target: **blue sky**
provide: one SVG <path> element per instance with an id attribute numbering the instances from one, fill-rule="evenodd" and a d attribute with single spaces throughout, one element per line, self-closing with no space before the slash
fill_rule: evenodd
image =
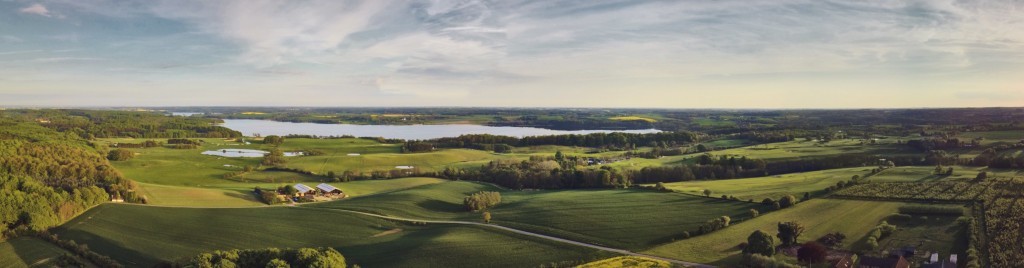
<path id="1" fill-rule="evenodd" d="M 0 106 L 161 106 L 184 105 L 277 106 L 473 106 L 735 108 L 835 108 L 1024 106 L 1024 3 L 1017 1 L 788 1 L 606 1 L 602 0 L 490 1 L 106 1 L 22 1 L 0 0 Z"/>

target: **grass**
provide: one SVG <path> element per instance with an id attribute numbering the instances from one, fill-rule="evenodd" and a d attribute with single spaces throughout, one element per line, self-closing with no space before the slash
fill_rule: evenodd
<path id="1" fill-rule="evenodd" d="M 801 223 L 806 229 L 799 242 L 803 242 L 816 239 L 829 232 L 841 232 L 847 235 L 847 248 L 862 249 L 866 234 L 881 221 L 891 214 L 896 213 L 898 208 L 905 203 L 894 202 L 856 201 L 824 199 L 813 199 L 791 208 L 765 214 L 753 219 L 735 224 L 722 230 L 706 235 L 699 236 L 658 246 L 644 252 L 654 255 L 723 266 L 736 265 L 741 253 L 737 245 L 742 242 L 755 230 L 761 230 L 775 235 L 778 222 L 795 221 Z"/>
<path id="2" fill-rule="evenodd" d="M 479 220 L 480 214 L 465 212 L 462 203 L 463 197 L 477 191 L 502 191 L 502 203 L 490 210 L 495 223 L 515 228 L 604 245 L 636 249 L 649 247 L 669 240 L 685 231 L 695 231 L 700 224 L 726 214 L 735 219 L 746 217 L 750 208 L 760 208 L 761 205 L 678 194 L 635 190 L 572 190 L 550 191 L 503 191 L 487 184 L 457 181 L 435 184 L 363 198 L 312 205 L 317 207 L 350 209 L 403 217 L 435 219 Z"/>
<path id="3" fill-rule="evenodd" d="M 369 267 L 492 267 L 496 266 L 513 267 L 536 266 L 548 263 L 569 260 L 589 260 L 611 256 L 596 251 L 482 228 L 435 224 L 425 225 L 411 225 L 331 210 L 301 207 L 280 207 L 249 209 L 217 209 L 171 208 L 108 204 L 99 206 L 58 228 L 56 232 L 63 238 L 86 244 L 95 251 L 112 257 L 131 267 L 149 267 L 160 262 L 190 257 L 201 252 L 220 249 L 283 247 L 334 247 L 344 254 L 349 263 Z"/>
<path id="4" fill-rule="evenodd" d="M 251 192 L 255 186 L 272 189 L 286 183 L 278 182 L 276 183 L 227 183 L 197 187 L 174 186 L 154 184 L 139 183 L 140 192 L 148 198 L 149 204 L 163 206 L 196 207 L 252 207 L 265 206 L 265 204 L 255 198 Z M 386 180 L 372 180 L 335 183 L 328 183 L 337 187 L 350 196 L 360 196 L 442 182 L 447 180 L 433 178 L 414 177 Z M 315 186 L 311 182 L 309 186 Z"/>
<path id="5" fill-rule="evenodd" d="M 73 254 L 53 244 L 37 238 L 31 237 L 19 237 L 0 242 L 0 261 L 0 267 L 4 268 L 27 267 L 55 267 L 55 262 L 57 258 L 65 254 L 72 255 Z"/>
<path id="6" fill-rule="evenodd" d="M 367 173 L 376 170 L 382 170 L 387 171 L 394 170 L 396 166 L 413 166 L 422 171 L 439 171 L 450 165 L 468 162 L 476 162 L 513 157 L 509 155 L 496 154 L 479 150 L 463 149 L 447 149 L 430 152 L 405 154 L 401 153 L 388 153 L 366 154 L 351 156 L 344 154 L 298 157 L 288 159 L 287 167 L 297 168 L 323 174 L 332 171 L 340 173 L 348 170 Z"/>
<path id="7" fill-rule="evenodd" d="M 914 217 L 910 220 L 889 221 L 898 226 L 898 230 L 891 235 L 879 241 L 879 249 L 892 249 L 912 246 L 916 248 L 918 252 L 910 262 L 927 261 L 930 255 L 924 252 L 939 253 L 940 259 L 947 259 L 950 254 L 957 254 L 962 257 L 966 249 L 966 236 L 960 232 L 962 228 L 955 222 L 957 217 L 951 216 L 921 215 L 910 215 Z"/>
<path id="8" fill-rule="evenodd" d="M 665 183 L 666 187 L 672 190 L 700 196 L 705 189 L 710 189 L 713 196 L 727 195 L 734 196 L 742 200 L 753 199 L 757 201 L 770 197 L 776 200 L 785 195 L 793 195 L 799 198 L 807 191 L 814 195 L 822 193 L 826 187 L 833 186 L 840 181 L 849 181 L 853 175 L 863 176 L 870 173 L 870 167 L 858 167 L 856 168 L 846 168 L 788 174 L 773 176 L 739 179 L 700 181 L 690 181 L 670 183 Z"/>
<path id="9" fill-rule="evenodd" d="M 1021 141 L 1024 137 L 1024 132 L 1016 130 L 1008 130 L 1006 131 L 998 131 L 976 132 L 964 132 L 959 134 L 962 140 L 966 139 L 968 140 L 976 138 L 985 138 L 981 142 L 982 145 L 988 145 L 1001 142 L 1014 143 Z"/>

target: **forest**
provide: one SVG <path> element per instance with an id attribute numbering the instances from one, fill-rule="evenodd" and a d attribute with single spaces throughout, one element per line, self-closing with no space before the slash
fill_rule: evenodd
<path id="1" fill-rule="evenodd" d="M 142 202 L 143 198 L 136 195 L 134 183 L 124 177 L 110 165 L 105 157 L 107 149 L 100 145 L 86 141 L 71 133 L 61 133 L 41 126 L 35 122 L 26 122 L 0 116 L 0 235 L 7 237 L 26 231 L 40 231 L 57 225 L 77 215 L 92 206 L 111 200 L 111 196 L 131 202 Z"/>

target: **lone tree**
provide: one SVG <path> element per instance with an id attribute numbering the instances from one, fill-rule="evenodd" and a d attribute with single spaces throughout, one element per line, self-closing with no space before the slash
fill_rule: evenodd
<path id="1" fill-rule="evenodd" d="M 743 253 L 750 254 L 758 254 L 766 256 L 773 256 L 775 252 L 775 239 L 769 234 L 760 230 L 757 230 L 747 237 L 747 246 L 743 249 Z"/>
<path id="2" fill-rule="evenodd" d="M 779 204 L 781 208 L 787 208 L 792 206 L 797 203 L 796 202 L 796 198 L 795 197 L 791 195 L 787 195 L 779 200 Z"/>
<path id="3" fill-rule="evenodd" d="M 802 245 L 797 252 L 798 260 L 809 264 L 820 263 L 824 262 L 828 254 L 827 248 L 819 243 L 814 241 L 810 241 Z"/>
<path id="4" fill-rule="evenodd" d="M 755 218 L 759 216 L 759 211 L 755 209 L 750 209 L 750 214 L 751 218 Z"/>
<path id="5" fill-rule="evenodd" d="M 709 189 L 705 189 L 703 192 L 703 193 L 706 197 L 710 197 L 710 196 L 712 193 L 713 192 Z"/>
<path id="6" fill-rule="evenodd" d="M 492 217 L 490 213 L 485 211 L 482 215 L 485 223 L 490 223 Z"/>
<path id="7" fill-rule="evenodd" d="M 273 166 L 280 165 L 286 163 L 283 151 L 275 148 L 271 150 L 268 154 L 265 155 L 261 163 L 263 165 L 269 166 Z"/>
<path id="8" fill-rule="evenodd" d="M 796 245 L 799 237 L 802 233 L 804 231 L 804 227 L 800 224 L 796 222 L 786 222 L 778 224 L 778 232 L 777 236 L 783 246 L 789 246 Z"/>

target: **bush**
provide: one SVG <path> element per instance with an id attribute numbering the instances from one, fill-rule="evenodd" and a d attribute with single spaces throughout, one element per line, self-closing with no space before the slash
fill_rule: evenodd
<path id="1" fill-rule="evenodd" d="M 124 161 L 132 159 L 134 157 L 134 153 L 132 151 L 124 149 L 115 149 L 113 150 L 112 150 L 108 153 L 107 158 L 112 161 Z"/>
<path id="2" fill-rule="evenodd" d="M 784 261 L 775 259 L 771 257 L 758 254 L 744 254 L 744 261 L 748 267 L 762 267 L 767 268 L 771 267 L 778 268 L 800 268 L 800 266 L 791 264 Z"/>

